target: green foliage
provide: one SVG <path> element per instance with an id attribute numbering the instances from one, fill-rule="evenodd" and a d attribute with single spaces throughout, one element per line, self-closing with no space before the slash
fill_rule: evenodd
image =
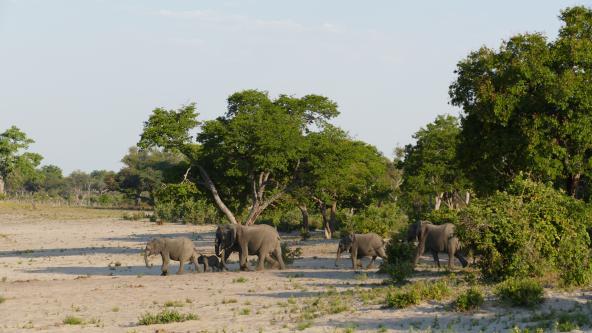
<path id="1" fill-rule="evenodd" d="M 352 216 L 347 218 L 344 226 L 347 231 L 353 233 L 366 233 L 373 232 L 384 237 L 392 233 L 394 233 L 404 228 L 407 224 L 407 218 L 396 203 L 388 203 L 380 206 L 373 204 L 357 212 Z"/>
<path id="2" fill-rule="evenodd" d="M 507 192 L 499 192 L 487 198 L 473 202 L 471 206 L 461 212 L 457 231 L 465 246 L 472 248 L 483 256 L 478 264 L 485 279 L 498 281 L 511 277 L 530 277 L 558 274 L 564 285 L 584 285 L 590 281 L 592 274 L 589 246 L 590 240 L 585 228 L 590 214 L 585 203 L 567 196 L 547 185 L 517 177 L 509 187 Z"/>
<path id="3" fill-rule="evenodd" d="M 188 182 L 184 182 L 179 184 L 167 184 L 154 192 L 155 202 L 154 211 L 157 218 L 164 221 L 188 223 L 193 224 L 211 224 L 222 223 L 221 218 L 218 212 L 205 198 L 203 193 L 198 190 L 194 183 Z"/>
<path id="4" fill-rule="evenodd" d="M 498 50 L 485 47 L 471 53 L 457 65 L 455 82 L 450 86 L 451 104 L 463 108 L 462 127 L 459 149 L 460 162 L 473 182 L 479 194 L 491 194 L 511 183 L 513 176 L 521 171 L 531 174 L 535 179 L 553 182 L 556 187 L 564 189 L 570 194 L 580 196 L 589 191 L 582 180 L 590 179 L 592 167 L 592 87 L 589 83 L 592 78 L 592 10 L 585 7 L 571 7 L 562 11 L 560 17 L 563 23 L 556 40 L 550 41 L 541 33 L 529 33 L 516 35 L 504 41 Z"/>
<path id="5" fill-rule="evenodd" d="M 464 201 L 464 193 L 469 190 L 470 185 L 458 163 L 456 150 L 458 145 L 460 129 L 458 119 L 449 115 L 440 115 L 434 121 L 414 134 L 413 138 L 416 139 L 416 143 L 407 145 L 404 149 L 404 159 L 398 165 L 403 171 L 402 198 L 412 209 L 414 217 L 438 207 L 442 203 L 447 204 L 449 208 L 454 208 Z"/>
<path id="6" fill-rule="evenodd" d="M 294 260 L 302 257 L 302 248 L 298 247 L 293 249 L 291 247 L 290 248 L 286 242 L 282 242 L 281 244 L 282 258 L 284 262 L 286 265 L 291 264 L 295 261 Z"/>
<path id="7" fill-rule="evenodd" d="M 529 278 L 523 279 L 515 279 L 511 278 L 499 284 L 496 289 L 495 292 L 502 302 L 509 304 L 513 306 L 532 307 L 539 305 L 544 301 L 544 289 L 538 281 Z"/>
<path id="8" fill-rule="evenodd" d="M 166 323 L 181 322 L 199 319 L 197 315 L 191 313 L 185 314 L 180 313 L 175 310 L 165 310 L 155 314 L 147 313 L 143 314 L 139 319 L 138 324 L 141 325 L 168 324 Z"/>
<path id="9" fill-rule="evenodd" d="M 447 280 L 439 280 L 435 281 L 421 281 L 410 284 L 395 290 L 388 293 L 385 299 L 385 306 L 391 308 L 403 308 L 419 304 L 424 301 L 433 300 L 440 301 L 451 295 L 451 289 Z"/>
<path id="10" fill-rule="evenodd" d="M 479 289 L 473 287 L 469 289 L 457 297 L 456 301 L 454 303 L 454 308 L 458 311 L 462 312 L 476 310 L 482 305 L 484 301 L 484 297 L 482 293 Z"/>
<path id="11" fill-rule="evenodd" d="M 80 325 L 84 324 L 84 322 L 81 318 L 73 316 L 68 316 L 64 318 L 63 323 L 67 325 Z"/>
<path id="12" fill-rule="evenodd" d="M 413 244 L 406 241 L 406 233 L 402 230 L 398 233 L 393 235 L 385 248 L 387 258 L 381 266 L 380 270 L 388 274 L 394 283 L 400 283 L 406 280 L 413 273 L 414 265 L 414 260 L 416 252 L 416 248 Z"/>

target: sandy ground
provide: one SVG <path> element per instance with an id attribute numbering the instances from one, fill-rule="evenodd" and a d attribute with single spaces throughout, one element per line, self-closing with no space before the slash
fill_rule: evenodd
<path id="1" fill-rule="evenodd" d="M 441 303 L 429 303 L 402 310 L 384 309 L 377 305 L 352 304 L 354 310 L 320 316 L 303 327 L 296 310 L 290 310 L 328 290 L 340 291 L 378 286 L 386 277 L 371 270 L 362 275 L 351 270 L 351 260 L 343 258 L 339 268 L 333 266 L 336 242 L 314 239 L 302 242 L 288 235 L 283 235 L 284 240 L 303 249 L 303 257 L 283 271 L 269 270 L 262 272 L 214 272 L 159 276 L 160 257 L 153 257 L 154 268 L 144 267 L 141 251 L 146 241 L 154 236 L 188 236 L 203 253 L 213 253 L 214 227 L 170 224 L 158 225 L 145 221 L 126 221 L 116 217 L 81 219 L 75 218 L 61 219 L 58 215 L 32 217 L 17 211 L 0 215 L 0 296 L 5 299 L 0 305 L 0 332 L 154 332 L 162 328 L 167 332 L 291 332 L 303 330 L 307 332 L 412 331 L 507 331 L 537 311 L 541 313 L 546 309 L 564 310 L 585 309 L 592 315 L 592 291 L 549 293 L 543 309 L 531 310 L 500 309 L 491 301 L 479 312 L 460 315 Z M 143 326 L 137 322 L 144 313 L 155 313 L 164 309 L 167 301 L 175 302 L 177 312 L 197 314 L 198 319 L 179 323 Z M 68 316 L 76 316 L 84 321 L 84 325 L 67 325 L 62 322 Z M 173 263 L 170 270 L 175 273 L 178 265 Z M 238 268 L 235 262 L 230 269 Z"/>

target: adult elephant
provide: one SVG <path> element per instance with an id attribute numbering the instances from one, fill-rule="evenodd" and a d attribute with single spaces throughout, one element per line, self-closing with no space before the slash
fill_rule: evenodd
<path id="1" fill-rule="evenodd" d="M 462 266 L 466 267 L 468 263 L 466 259 L 460 254 L 461 244 L 458 238 L 454 235 L 455 227 L 452 223 L 447 223 L 440 225 L 435 225 L 427 221 L 420 221 L 411 225 L 408 232 L 408 241 L 413 241 L 417 240 L 419 242 L 414 262 L 416 265 L 419 259 L 426 250 L 432 253 L 435 262 L 440 269 L 438 253 L 442 252 L 447 253 L 449 257 L 448 264 L 448 269 L 452 269 L 453 257 L 458 258 Z"/>
<path id="2" fill-rule="evenodd" d="M 239 253 L 240 270 L 248 270 L 247 263 L 247 259 L 248 255 L 257 255 L 258 259 L 257 270 L 263 270 L 265 259 L 275 264 L 276 260 L 281 270 L 285 268 L 282 256 L 279 233 L 273 227 L 266 225 L 259 225 L 245 226 L 237 224 L 219 226 L 216 231 L 215 251 L 217 256 L 221 257 L 221 250 L 224 250 L 223 266 L 231 253 L 235 251 Z M 275 260 L 270 257 L 273 256 Z"/>

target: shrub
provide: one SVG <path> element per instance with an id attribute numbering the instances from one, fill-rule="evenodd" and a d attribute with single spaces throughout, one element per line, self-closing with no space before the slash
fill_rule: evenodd
<path id="1" fill-rule="evenodd" d="M 163 324 L 175 322 L 182 322 L 190 320 L 197 320 L 198 316 L 194 314 L 182 314 L 177 311 L 173 310 L 164 310 L 159 313 L 155 314 L 146 313 L 139 318 L 138 325 L 144 325 Z"/>
<path id="2" fill-rule="evenodd" d="M 509 279 L 499 284 L 495 292 L 502 302 L 509 304 L 513 306 L 533 307 L 544 302 L 544 289 L 538 281 L 531 279 Z"/>
<path id="3" fill-rule="evenodd" d="M 84 322 L 81 318 L 73 316 L 68 316 L 64 318 L 63 323 L 67 325 L 82 325 Z"/>
<path id="4" fill-rule="evenodd" d="M 416 252 L 416 247 L 411 243 L 406 242 L 405 237 L 406 237 L 405 233 L 402 229 L 400 232 L 392 236 L 385 249 L 386 251 L 387 259 L 382 264 L 380 270 L 385 273 L 388 274 L 395 283 L 400 283 L 404 281 L 413 273 L 414 265 L 414 260 Z"/>
<path id="5" fill-rule="evenodd" d="M 360 233 L 366 233 L 373 232 L 385 237 L 392 233 L 400 230 L 407 225 L 407 218 L 397 204 L 393 203 L 390 203 L 379 206 L 375 205 L 371 205 L 363 209 L 351 216 L 346 214 L 340 217 L 344 220 L 344 228 L 347 232 Z"/>
<path id="6" fill-rule="evenodd" d="M 437 300 L 439 301 L 449 296 L 451 291 L 447 281 L 443 280 L 436 281 L 422 281 L 411 284 L 387 294 L 385 301 L 385 307 L 403 308 L 418 304 L 423 301 L 432 300 Z"/>
<path id="7" fill-rule="evenodd" d="M 489 280 L 500 281 L 510 278 L 537 277 L 557 273 L 564 285 L 584 285 L 591 281 L 592 267 L 589 248 L 590 240 L 585 228 L 586 223 L 590 218 L 590 212 L 584 203 L 570 197 L 548 185 L 534 182 L 517 176 L 506 192 L 499 192 L 483 200 L 476 200 L 459 214 L 457 231 L 465 246 L 475 249 L 482 257 L 478 264 L 484 278 Z"/>
<path id="8" fill-rule="evenodd" d="M 187 182 L 179 184 L 168 184 L 155 192 L 155 203 L 154 210 L 155 214 L 159 219 L 170 222 L 178 222 L 194 224 L 212 224 L 221 223 L 222 219 L 217 209 L 210 203 L 206 200 L 204 195 L 198 190 L 194 183 Z"/>
<path id="9" fill-rule="evenodd" d="M 284 262 L 286 265 L 291 264 L 293 263 L 295 259 L 303 257 L 302 256 L 302 248 L 298 247 L 294 249 L 290 248 L 287 243 L 283 242 L 281 244 L 282 258 Z"/>
<path id="10" fill-rule="evenodd" d="M 469 311 L 477 309 L 483 304 L 484 300 L 483 294 L 478 289 L 474 288 L 467 289 L 467 291 L 460 295 L 458 297 L 454 303 L 454 308 L 458 311 Z"/>
<path id="11" fill-rule="evenodd" d="M 419 292 L 414 289 L 404 291 L 400 291 L 392 293 L 387 294 L 385 301 L 386 303 L 386 307 L 393 308 L 405 308 L 410 306 L 419 304 L 421 301 L 421 296 Z"/>

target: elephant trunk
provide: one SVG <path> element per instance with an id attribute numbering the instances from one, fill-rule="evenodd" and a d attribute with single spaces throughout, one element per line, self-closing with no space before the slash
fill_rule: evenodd
<path id="1" fill-rule="evenodd" d="M 144 252 L 144 259 L 146 267 L 152 267 L 152 266 L 149 262 L 148 256 L 150 251 L 146 250 Z"/>
<path id="2" fill-rule="evenodd" d="M 220 257 L 220 243 L 216 238 L 215 247 L 215 253 L 217 257 Z"/>

